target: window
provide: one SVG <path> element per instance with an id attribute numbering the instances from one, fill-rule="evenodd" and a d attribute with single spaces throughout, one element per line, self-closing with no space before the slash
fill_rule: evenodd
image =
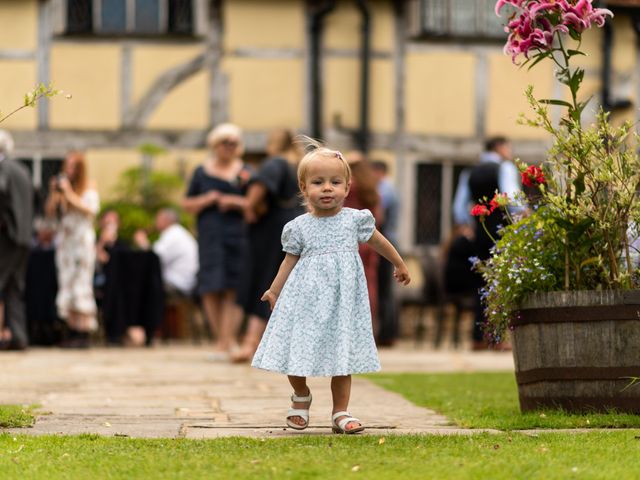
<path id="1" fill-rule="evenodd" d="M 417 197 L 415 231 L 416 236 L 415 240 L 417 244 L 427 244 L 434 245 L 440 243 L 441 237 L 442 187 L 442 165 L 438 164 L 419 164 L 417 167 Z"/>
<path id="2" fill-rule="evenodd" d="M 70 34 L 123 35 L 159 35 L 163 34 L 186 35 L 195 35 L 198 31 L 196 19 L 200 17 L 205 18 L 205 0 L 64 0 L 63 5 L 63 33 Z"/>
<path id="3" fill-rule="evenodd" d="M 34 206 L 36 214 L 42 214 L 44 209 L 44 203 L 48 193 L 50 177 L 59 174 L 63 162 L 63 158 L 48 158 L 37 155 L 32 158 L 19 158 L 18 160 L 29 170 L 35 190 Z"/>
<path id="4" fill-rule="evenodd" d="M 508 5 L 503 8 L 503 17 L 495 16 L 495 0 L 412 0 L 413 12 L 410 16 L 412 23 L 412 30 L 416 36 L 471 38 L 483 38 L 501 40 L 505 40 L 504 24 L 505 18 L 509 16 Z"/>

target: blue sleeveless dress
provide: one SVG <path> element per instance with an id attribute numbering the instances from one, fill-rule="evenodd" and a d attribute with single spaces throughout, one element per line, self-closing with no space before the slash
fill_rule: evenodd
<path id="1" fill-rule="evenodd" d="M 373 335 L 366 280 L 357 244 L 367 242 L 375 231 L 375 220 L 370 211 L 345 208 L 332 217 L 316 217 L 308 213 L 300 216 L 285 225 L 282 235 L 283 251 L 301 257 L 284 285 L 252 363 L 254 367 L 295 376 L 337 376 L 378 371 L 380 366 Z"/>

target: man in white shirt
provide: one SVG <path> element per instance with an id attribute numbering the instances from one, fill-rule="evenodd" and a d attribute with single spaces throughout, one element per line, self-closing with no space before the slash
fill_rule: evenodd
<path id="1" fill-rule="evenodd" d="M 178 215 L 176 211 L 168 207 L 159 211 L 156 216 L 155 223 L 160 236 L 153 246 L 153 251 L 159 256 L 162 269 L 163 281 L 167 290 L 176 290 L 185 295 L 189 295 L 194 291 L 196 284 L 196 277 L 199 267 L 197 243 L 192 234 L 178 223 Z M 147 235 L 144 231 L 138 230 L 134 237 L 135 244 L 141 248 L 148 249 L 150 245 Z"/>

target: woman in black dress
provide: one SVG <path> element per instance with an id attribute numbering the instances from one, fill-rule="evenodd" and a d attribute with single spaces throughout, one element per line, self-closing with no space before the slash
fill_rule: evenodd
<path id="1" fill-rule="evenodd" d="M 247 242 L 243 212 L 246 201 L 243 195 L 251 174 L 240 157 L 242 153 L 241 130 L 233 124 L 222 124 L 211 131 L 206 142 L 212 154 L 193 174 L 186 197 L 181 204 L 185 210 L 197 215 L 199 257 L 198 290 L 201 295 L 204 310 L 216 339 L 213 356 L 220 360 L 226 359 L 235 345 L 235 340 L 242 314 L 236 302 L 236 295 L 244 265 Z"/>
<path id="2" fill-rule="evenodd" d="M 232 356 L 232 360 L 236 362 L 250 361 L 260 341 L 270 315 L 269 304 L 260 300 L 264 292 L 268 289 L 277 273 L 285 254 L 282 250 L 281 236 L 284 225 L 305 211 L 300 202 L 296 170 L 301 154 L 294 145 L 291 132 L 284 130 L 274 130 L 269 137 L 267 147 L 268 158 L 263 163 L 258 173 L 252 177 L 247 193 L 247 200 L 244 211 L 245 219 L 249 226 L 249 250 L 247 267 L 240 298 L 240 302 L 249 318 L 247 330 L 241 349 Z"/>

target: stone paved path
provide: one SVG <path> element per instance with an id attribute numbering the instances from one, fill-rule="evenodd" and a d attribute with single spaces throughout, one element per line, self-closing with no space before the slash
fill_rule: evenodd
<path id="1" fill-rule="evenodd" d="M 103 435 L 155 438 L 211 438 L 234 435 L 257 436 L 284 436 L 301 434 L 283 427 L 291 387 L 283 376 L 242 366 L 207 361 L 207 348 L 187 346 L 171 346 L 137 350 L 95 349 L 87 351 L 66 351 L 55 349 L 34 349 L 27 352 L 3 353 L 0 357 L 2 368 L 0 375 L 0 403 L 39 404 L 42 412 L 33 428 L 15 431 L 29 434 L 66 434 L 95 433 Z M 353 385 L 350 411 L 367 423 L 367 433 L 376 435 L 396 433 L 465 433 L 431 410 L 415 406 L 398 395 L 387 391 L 362 378 L 355 377 Z M 404 347 L 380 352 L 384 371 L 459 371 L 512 369 L 510 353 L 468 353 L 418 351 Z M 310 384 L 314 397 L 311 413 L 311 426 L 305 434 L 330 434 L 331 399 L 328 379 L 311 379 Z"/>

